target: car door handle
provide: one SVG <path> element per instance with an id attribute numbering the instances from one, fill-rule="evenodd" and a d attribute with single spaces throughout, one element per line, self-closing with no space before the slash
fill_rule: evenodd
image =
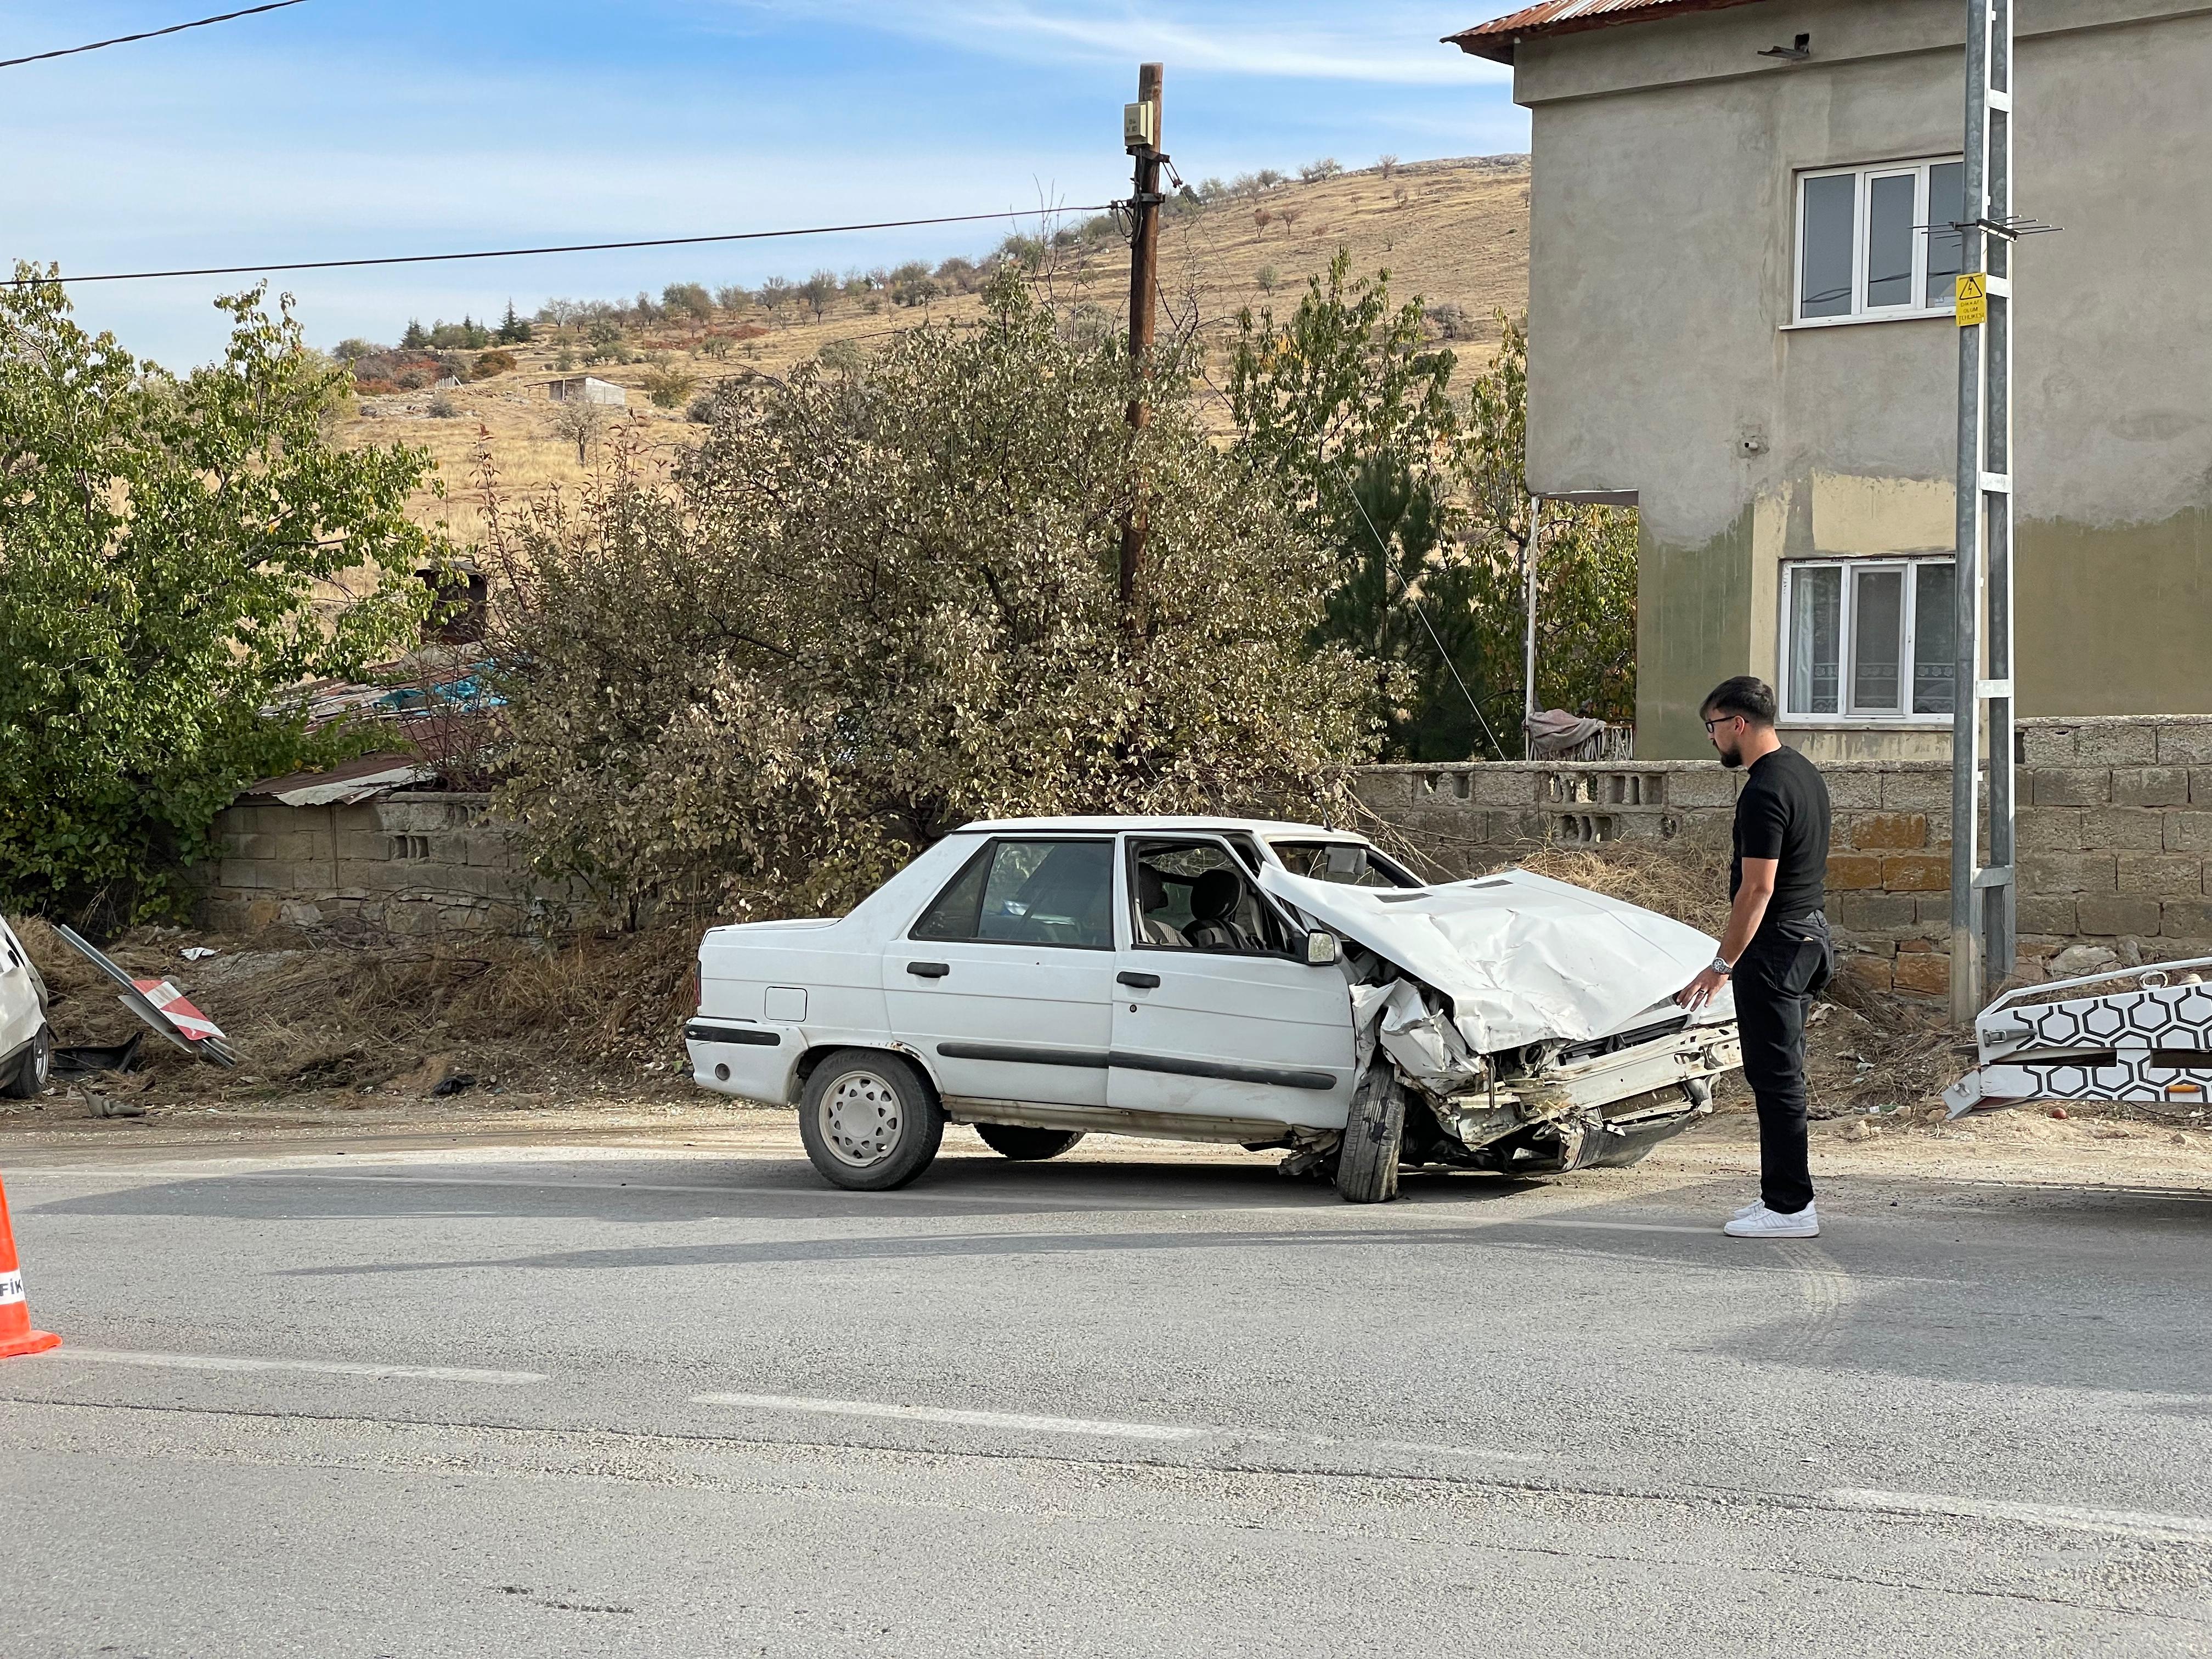
<path id="1" fill-rule="evenodd" d="M 1158 988 L 1161 983 L 1161 976 L 1156 974 L 1134 971 L 1123 971 L 1117 974 L 1117 983 L 1134 988 L 1147 989 Z"/>
<path id="2" fill-rule="evenodd" d="M 907 963 L 907 971 L 911 975 L 926 978 L 940 978 L 948 975 L 951 969 L 949 964 L 939 962 L 916 961 Z"/>

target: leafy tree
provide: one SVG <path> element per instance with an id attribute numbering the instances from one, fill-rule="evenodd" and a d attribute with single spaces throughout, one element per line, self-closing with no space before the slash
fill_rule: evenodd
<path id="1" fill-rule="evenodd" d="M 1524 476 L 1527 325 L 1500 312 L 1494 313 L 1502 335 L 1498 356 L 1470 386 L 1465 416 L 1451 459 L 1456 494 L 1466 504 L 1465 548 L 1476 570 L 1471 586 L 1486 657 L 1512 662 L 1513 702 L 1492 712 L 1492 721 L 1518 717 L 1526 615 L 1526 571 L 1532 524 L 1537 528 L 1537 700 L 1539 707 L 1560 707 L 1614 722 L 1632 721 L 1635 711 L 1638 518 L 1633 509 L 1562 502 L 1534 502 Z"/>
<path id="2" fill-rule="evenodd" d="M 400 343 L 403 349 L 427 349 L 431 343 L 429 335 L 418 319 L 410 319 L 402 337 Z"/>
<path id="3" fill-rule="evenodd" d="M 580 397 L 572 397 L 557 404 L 552 421 L 557 434 L 576 445 L 579 466 L 587 465 L 589 447 L 597 441 L 606 423 L 606 406 Z"/>
<path id="4" fill-rule="evenodd" d="M 994 283 L 985 327 L 911 330 L 850 374 L 803 363 L 783 386 L 758 382 L 718 399 L 711 429 L 672 482 L 627 469 L 576 518 L 549 501 L 494 520 L 487 552 L 513 582 L 495 610 L 495 647 L 514 739 L 501 799 L 543 871 L 595 883 L 623 913 L 696 899 L 740 915 L 818 913 L 848 904 L 936 836 L 975 817 L 1029 812 L 1273 810 L 1318 816 L 1342 807 L 1347 767 L 1372 753 L 1371 671 L 1343 645 L 1310 643 L 1333 580 L 1332 559 L 1285 514 L 1271 483 L 1211 443 L 1177 361 L 1154 382 L 1152 423 L 1133 431 L 1125 415 L 1137 383 L 1118 343 L 1082 351 L 1061 340 L 1051 313 L 1009 273 Z M 1139 477 L 1149 481 L 1150 540 L 1141 591 L 1147 627 L 1128 629 L 1116 590 L 1119 529 Z"/>
<path id="5" fill-rule="evenodd" d="M 711 321 L 714 308 L 713 298 L 704 286 L 696 283 L 670 283 L 664 288 L 662 298 L 663 308 L 672 317 L 686 317 L 702 324 Z"/>
<path id="6" fill-rule="evenodd" d="M 771 276 L 763 282 L 757 292 L 757 302 L 775 318 L 780 321 L 783 312 L 796 296 L 796 292 L 788 280 L 781 276 Z"/>
<path id="7" fill-rule="evenodd" d="M 531 322 L 518 314 L 511 297 L 507 302 L 502 320 L 495 334 L 496 342 L 502 344 L 524 343 L 532 340 L 532 331 Z"/>
<path id="8" fill-rule="evenodd" d="M 715 304 L 722 310 L 733 313 L 746 309 L 752 302 L 752 295 L 742 285 L 732 284 L 718 287 L 714 291 Z"/>
<path id="9" fill-rule="evenodd" d="M 641 379 L 653 404 L 658 407 L 672 409 L 683 406 L 697 386 L 699 377 L 672 360 L 663 358 L 655 361 Z"/>
<path id="10" fill-rule="evenodd" d="M 301 712 L 263 713 L 305 678 L 352 674 L 412 641 L 428 599 L 413 574 L 450 552 L 406 517 L 407 499 L 432 476 L 428 453 L 400 445 L 340 448 L 326 435 L 325 417 L 343 390 L 344 373 L 305 349 L 288 299 L 272 316 L 259 289 L 218 301 L 233 325 L 224 360 L 179 378 L 77 326 L 58 280 L 0 291 L 0 905 L 79 918 L 100 927 L 179 907 L 189 895 L 181 870 L 208 853 L 211 820 L 243 783 L 331 752 L 338 738 L 309 737 Z"/>

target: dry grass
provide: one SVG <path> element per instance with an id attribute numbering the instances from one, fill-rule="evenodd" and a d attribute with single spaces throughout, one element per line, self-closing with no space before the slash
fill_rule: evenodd
<path id="1" fill-rule="evenodd" d="M 1519 313 L 1527 304 L 1527 159 L 1516 157 L 1409 163 L 1387 181 L 1374 169 L 1278 189 L 1264 198 L 1270 221 L 1259 225 L 1254 202 L 1226 202 L 1165 222 L 1162 246 L 1163 325 L 1194 330 L 1218 375 L 1241 307 L 1294 310 L 1309 274 L 1322 271 L 1340 244 L 1350 250 L 1355 276 L 1388 267 L 1397 297 L 1457 306 L 1471 325 L 1468 338 L 1455 341 L 1460 382 L 1490 362 L 1498 340 L 1492 312 Z M 589 465 L 579 463 L 574 444 L 556 434 L 545 383 L 556 376 L 556 343 L 544 340 L 515 349 L 518 370 L 447 391 L 456 417 L 431 417 L 428 390 L 363 398 L 343 429 L 349 442 L 404 441 L 431 451 L 447 494 L 422 493 L 410 509 L 422 523 L 443 525 L 465 542 L 476 538 L 481 501 L 471 478 L 477 445 L 488 445 L 507 492 L 582 486 L 603 462 L 605 439 Z M 705 330 L 671 323 L 628 343 L 663 354 L 706 386 L 758 373 L 780 377 L 837 340 L 874 351 L 891 335 L 927 323 L 969 325 L 981 314 L 980 296 L 943 298 L 926 308 L 866 310 L 856 301 L 839 299 L 818 322 L 804 312 L 759 337 L 735 343 L 721 362 L 704 355 Z M 651 364 L 584 366 L 574 368 L 629 387 L 632 405 L 618 422 L 650 461 L 671 459 L 701 434 L 679 411 L 651 408 L 641 388 Z M 1118 245 L 1087 260 L 1073 260 L 1051 274 L 1047 285 L 1063 306 L 1093 307 L 1115 329 L 1126 325 L 1127 254 Z M 1261 268 L 1279 273 L 1273 294 L 1262 291 Z M 1225 427 L 1225 409 L 1213 400 L 1210 417 Z"/>
<path id="2" fill-rule="evenodd" d="M 649 1066 L 668 1070 L 681 1061 L 680 1025 L 694 1006 L 693 969 L 700 929 L 690 926 L 613 937 L 582 936 L 555 944 L 493 939 L 367 948 L 335 947 L 284 934 L 237 939 L 141 928 L 112 946 L 107 953 L 137 978 L 167 977 L 224 1030 L 242 1061 L 234 1073 L 191 1060 L 148 1034 L 137 1088 L 179 1099 L 342 1091 L 426 1092 L 450 1071 L 517 1087 L 611 1076 L 633 1085 Z M 52 1023 L 62 1044 L 118 1042 L 141 1028 L 104 979 L 40 921 L 27 918 L 16 926 L 52 992 Z M 186 940 L 216 945 L 218 955 L 196 963 L 181 961 L 178 946 Z"/>

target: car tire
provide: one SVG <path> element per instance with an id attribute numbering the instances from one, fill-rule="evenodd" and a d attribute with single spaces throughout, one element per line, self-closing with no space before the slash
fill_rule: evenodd
<path id="1" fill-rule="evenodd" d="M 940 1146 L 945 1119 L 928 1084 L 910 1061 L 878 1051 L 846 1050 L 826 1058 L 810 1076 L 799 1105 L 802 1139 L 811 1163 L 829 1182 L 850 1190 L 882 1191 L 901 1188 L 920 1176 L 933 1162 Z"/>
<path id="2" fill-rule="evenodd" d="M 44 1092 L 51 1079 L 52 1039 L 51 1029 L 42 1026 L 17 1059 L 4 1085 L 0 1085 L 0 1095 L 16 1099 L 33 1099 Z"/>
<path id="3" fill-rule="evenodd" d="M 1350 1106 L 1337 1160 L 1335 1184 L 1340 1196 L 1351 1203 L 1387 1202 L 1396 1195 L 1407 1104 L 1406 1089 L 1388 1064 L 1377 1060 L 1360 1080 Z"/>
<path id="4" fill-rule="evenodd" d="M 1006 1158 L 1017 1161 L 1040 1161 L 1054 1158 L 1072 1149 L 1085 1138 L 1085 1132 L 979 1122 L 973 1127 L 985 1144 Z"/>

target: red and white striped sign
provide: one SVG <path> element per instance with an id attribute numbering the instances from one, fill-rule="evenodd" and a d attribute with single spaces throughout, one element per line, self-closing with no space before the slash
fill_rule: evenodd
<path id="1" fill-rule="evenodd" d="M 167 981 L 133 980 L 133 983 L 147 1000 L 169 1020 L 184 1037 L 190 1041 L 223 1037 L 225 1034 Z"/>

